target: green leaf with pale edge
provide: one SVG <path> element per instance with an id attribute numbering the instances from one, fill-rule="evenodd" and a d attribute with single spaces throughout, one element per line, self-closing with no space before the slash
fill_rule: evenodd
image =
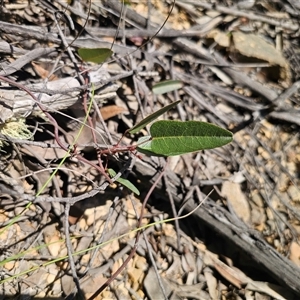
<path id="1" fill-rule="evenodd" d="M 148 155 L 159 156 L 174 156 L 206 149 L 210 149 L 223 146 L 231 142 L 233 138 L 232 133 L 213 124 L 204 122 L 194 121 L 181 122 L 179 121 L 157 121 L 150 127 L 151 138 L 146 142 L 138 144 L 137 150 Z"/>
<path id="2" fill-rule="evenodd" d="M 177 80 L 166 80 L 168 81 L 163 81 L 153 86 L 152 90 L 154 94 L 162 94 L 173 91 L 179 89 L 183 87 L 183 83 L 181 81 Z"/>
<path id="3" fill-rule="evenodd" d="M 140 122 L 130 129 L 129 128 L 128 132 L 134 134 L 138 132 L 151 122 L 153 121 L 166 112 L 177 105 L 177 104 L 181 102 L 181 100 L 178 100 L 170 104 L 155 112 L 148 116 Z"/>
<path id="4" fill-rule="evenodd" d="M 159 155 L 151 151 L 151 136 L 149 135 L 138 138 L 137 146 L 138 144 L 137 150 L 149 156 L 165 156 L 163 155 Z"/>
<path id="5" fill-rule="evenodd" d="M 102 63 L 109 57 L 113 54 L 113 53 L 114 52 L 107 48 L 80 48 L 79 50 L 78 48 L 78 53 L 82 60 L 92 62 L 99 64 Z"/>
<path id="6" fill-rule="evenodd" d="M 126 187 L 137 195 L 140 195 L 140 192 L 139 191 L 129 180 L 119 177 L 116 181 L 120 183 L 121 184 Z M 116 176 L 116 172 L 112 169 L 108 169 L 108 172 L 111 177 L 112 177 Z"/>

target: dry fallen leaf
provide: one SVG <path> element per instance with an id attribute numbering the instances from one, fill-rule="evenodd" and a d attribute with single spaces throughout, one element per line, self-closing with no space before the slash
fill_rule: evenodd
<path id="1" fill-rule="evenodd" d="M 120 106 L 114 105 L 108 105 L 110 106 L 105 106 L 100 108 L 100 111 L 104 120 L 107 120 L 121 113 L 123 113 L 127 110 L 125 108 Z"/>
<path id="2" fill-rule="evenodd" d="M 107 279 L 107 278 L 104 277 L 103 274 L 95 274 L 92 276 L 87 276 L 87 279 L 84 280 L 82 284 L 82 288 L 84 293 L 85 293 L 86 298 L 89 298 L 98 288 L 104 284 Z"/>
<path id="3" fill-rule="evenodd" d="M 273 45 L 269 43 L 262 37 L 256 34 L 246 34 L 238 31 L 232 33 L 233 40 L 234 46 L 236 51 L 245 56 L 260 59 L 269 62 L 273 66 L 280 66 L 279 71 L 278 77 L 283 80 L 290 79 L 291 76 L 288 61 L 284 57 L 282 53 L 276 49 Z"/>
<path id="4" fill-rule="evenodd" d="M 292 242 L 290 246 L 290 252 L 289 259 L 293 262 L 298 266 L 300 266 L 300 245 L 298 243 L 294 242 Z"/>
<path id="5" fill-rule="evenodd" d="M 227 181 L 223 183 L 221 193 L 222 191 L 222 194 L 228 201 L 238 217 L 245 222 L 245 223 L 250 224 L 251 217 L 251 213 L 249 204 L 243 192 L 242 192 L 240 184 L 233 182 Z"/>
<path id="6" fill-rule="evenodd" d="M 219 45 L 223 47 L 229 47 L 230 45 L 230 39 L 231 39 L 229 34 L 222 31 L 218 29 L 212 29 L 206 36 L 207 38 L 211 38 Z"/>
<path id="7" fill-rule="evenodd" d="M 210 268 L 205 268 L 204 271 L 204 276 L 205 276 L 208 288 L 209 294 L 211 297 L 211 299 L 217 299 L 219 298 L 218 294 L 218 290 L 217 286 L 218 286 L 217 280 L 214 276 L 212 270 L 208 269 Z"/>
<path id="8" fill-rule="evenodd" d="M 59 78 L 54 74 L 52 74 L 49 78 L 48 77 L 49 75 L 49 71 L 42 67 L 41 65 L 34 62 L 31 62 L 32 65 L 36 73 L 43 79 L 44 79 L 48 78 L 48 79 L 50 81 L 58 80 Z"/>
<path id="9" fill-rule="evenodd" d="M 231 45 L 231 51 L 233 50 L 238 53 L 244 56 L 261 60 L 268 62 L 272 66 L 279 66 L 278 71 L 270 68 L 265 68 L 266 73 L 269 78 L 268 79 L 276 80 L 280 79 L 289 81 L 291 78 L 291 73 L 288 61 L 285 58 L 281 52 L 276 49 L 273 45 L 269 43 L 262 37 L 256 34 L 247 34 L 239 31 L 235 31 L 230 34 L 217 29 L 213 29 L 207 34 L 206 38 L 212 38 L 220 46 L 228 49 Z"/>
<path id="10" fill-rule="evenodd" d="M 150 299 L 165 299 L 164 295 L 159 285 L 159 283 L 154 268 L 150 268 L 148 273 L 145 278 L 144 282 L 144 286 Z M 172 289 L 168 282 L 163 278 L 161 278 L 161 280 L 165 288 L 165 290 L 168 297 L 171 293 Z"/>

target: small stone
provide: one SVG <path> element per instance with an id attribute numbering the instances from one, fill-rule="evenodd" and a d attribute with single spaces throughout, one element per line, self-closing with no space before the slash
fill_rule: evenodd
<path id="1" fill-rule="evenodd" d="M 14 267 L 15 266 L 15 262 L 12 261 L 7 263 L 4 265 L 4 267 L 7 271 L 11 271 Z"/>
<path id="2" fill-rule="evenodd" d="M 295 187 L 297 186 L 292 185 L 290 187 L 289 185 L 288 192 L 289 196 L 291 197 L 292 201 L 299 202 L 300 200 L 300 193 L 299 188 Z"/>

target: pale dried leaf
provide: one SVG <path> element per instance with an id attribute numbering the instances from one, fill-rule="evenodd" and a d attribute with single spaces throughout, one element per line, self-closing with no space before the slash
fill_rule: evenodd
<path id="1" fill-rule="evenodd" d="M 146 290 L 148 295 L 149 295 L 149 299 L 163 299 L 165 298 L 163 293 L 159 285 L 159 283 L 157 279 L 157 274 L 156 276 L 154 268 L 151 268 L 145 278 L 144 282 L 144 286 Z M 171 287 L 164 278 L 161 278 L 163 284 L 166 292 L 167 296 L 169 296 L 172 290 Z"/>
<path id="2" fill-rule="evenodd" d="M 114 105 L 108 105 L 110 106 L 105 106 L 100 108 L 100 111 L 102 116 L 104 120 L 107 120 L 111 118 L 120 114 L 120 113 L 124 113 L 126 110 L 125 108 L 120 106 Z"/>
<path id="3" fill-rule="evenodd" d="M 293 241 L 290 246 L 290 250 L 289 259 L 295 263 L 296 265 L 300 267 L 300 245 L 294 241 Z"/>
<path id="4" fill-rule="evenodd" d="M 183 255 L 182 256 L 182 265 L 185 272 L 191 272 L 195 271 L 196 267 L 196 262 L 195 257 L 185 246 L 185 250 Z"/>
<path id="5" fill-rule="evenodd" d="M 217 281 L 213 274 L 211 270 L 207 268 L 205 268 L 204 271 L 204 275 L 206 279 L 207 284 L 209 293 L 212 299 L 218 299 L 218 294 Z"/>
<path id="6" fill-rule="evenodd" d="M 282 53 L 277 50 L 274 46 L 269 43 L 263 38 L 258 35 L 254 34 L 246 34 L 239 31 L 232 32 L 234 46 L 237 51 L 244 56 L 257 58 L 269 62 L 271 65 L 280 66 L 280 75 L 279 73 L 281 79 L 286 79 L 290 77 L 289 65 L 287 61 L 284 57 Z"/>
<path id="7" fill-rule="evenodd" d="M 229 34 L 221 31 L 218 29 L 213 29 L 207 34 L 207 38 L 213 38 L 216 43 L 221 46 L 226 48 L 230 46 L 230 40 L 231 38 Z"/>
<path id="8" fill-rule="evenodd" d="M 75 283 L 74 282 L 73 277 L 65 274 L 65 275 L 61 277 L 61 284 L 63 292 L 67 295 L 68 295 L 72 292 L 75 287 Z"/>
<path id="9" fill-rule="evenodd" d="M 181 263 L 180 258 L 178 255 L 173 255 L 173 262 L 171 266 L 170 266 L 166 272 L 166 275 L 170 277 L 171 278 L 175 278 L 175 276 L 177 276 L 182 273 Z"/>
<path id="10" fill-rule="evenodd" d="M 32 65 L 36 73 L 43 79 L 44 79 L 48 78 L 49 74 L 49 71 L 42 67 L 41 65 L 34 62 L 31 62 Z M 56 76 L 56 75 L 52 74 L 49 78 L 48 80 L 51 81 L 60 79 Z"/>
<path id="11" fill-rule="evenodd" d="M 227 181 L 223 183 L 221 191 L 223 196 L 227 199 L 230 204 L 238 217 L 244 221 L 246 223 L 250 224 L 251 217 L 251 213 L 249 204 L 244 194 L 241 189 L 240 184 L 233 182 Z"/>
<path id="12" fill-rule="evenodd" d="M 87 279 L 85 279 L 81 285 L 87 299 L 100 287 L 106 282 L 107 278 L 106 278 L 102 275 L 104 274 L 98 273 L 92 276 L 88 276 Z"/>
<path id="13" fill-rule="evenodd" d="M 41 268 L 30 274 L 26 279 L 26 281 L 29 285 L 34 287 L 38 285 L 39 289 L 45 289 L 48 283 L 47 276 L 48 278 L 47 274 L 48 274 L 45 269 Z"/>

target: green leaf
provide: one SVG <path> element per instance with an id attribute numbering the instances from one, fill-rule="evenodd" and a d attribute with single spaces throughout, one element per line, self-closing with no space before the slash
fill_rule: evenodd
<path id="1" fill-rule="evenodd" d="M 181 102 L 181 100 L 178 100 L 174 102 L 153 113 L 134 126 L 130 129 L 129 128 L 128 132 L 134 134 L 138 132 L 151 122 L 153 121 L 166 112 L 177 105 L 177 104 Z"/>
<path id="2" fill-rule="evenodd" d="M 123 185 L 133 192 L 138 195 L 140 195 L 140 192 L 139 191 L 129 180 L 119 177 L 116 181 Z M 111 177 L 112 177 L 116 176 L 116 172 L 112 169 L 108 169 L 108 172 Z"/>
<path id="3" fill-rule="evenodd" d="M 165 156 L 163 155 L 159 155 L 154 152 L 150 151 L 152 150 L 152 139 L 150 135 L 149 135 L 138 138 L 137 146 L 138 144 L 137 150 L 149 156 Z"/>
<path id="4" fill-rule="evenodd" d="M 181 81 L 177 80 L 166 80 L 168 81 L 163 81 L 153 86 L 152 90 L 154 94 L 162 94 L 173 91 L 179 89 L 183 87 L 183 83 Z"/>
<path id="5" fill-rule="evenodd" d="M 161 156 L 174 156 L 206 149 L 210 149 L 223 146 L 232 141 L 233 137 L 232 133 L 213 124 L 204 122 L 192 121 L 183 122 L 177 121 L 157 121 L 150 127 L 151 138 L 147 142 L 138 144 L 137 151 L 150 155 Z"/>
<path id="6" fill-rule="evenodd" d="M 79 50 L 78 48 L 78 53 L 82 60 L 92 62 L 99 64 L 102 63 L 109 57 L 113 54 L 113 53 L 114 52 L 107 48 L 80 48 Z"/>

